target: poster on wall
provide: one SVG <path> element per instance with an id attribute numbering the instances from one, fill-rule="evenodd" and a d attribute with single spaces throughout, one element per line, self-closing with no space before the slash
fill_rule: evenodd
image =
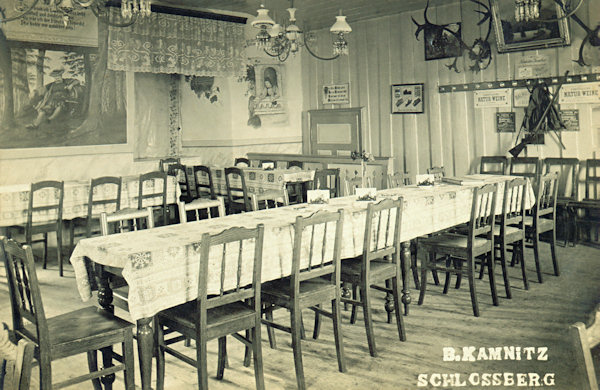
<path id="1" fill-rule="evenodd" d="M 322 104 L 350 104 L 349 95 L 349 84 L 347 83 L 345 84 L 335 84 L 323 85 L 323 95 Z"/>
<path id="2" fill-rule="evenodd" d="M 98 47 L 98 20 L 89 8 L 74 8 L 68 14 L 68 20 L 65 19 L 65 14 L 54 6 L 45 1 L 39 1 L 34 8 L 21 18 L 2 24 L 2 28 L 8 40 L 13 41 L 29 42 L 62 45 L 92 47 Z M 2 8 L 6 10 L 6 18 L 21 13 L 28 7 L 29 2 L 21 0 L 2 0 Z"/>
<path id="3" fill-rule="evenodd" d="M 126 97 L 126 77 L 124 72 L 105 71 L 104 76 L 98 83 L 92 83 L 92 74 L 97 64 L 98 56 L 93 50 L 73 46 L 70 51 L 56 51 L 42 48 L 11 47 L 12 69 L 11 80 L 4 80 L 6 72 L 0 72 L 0 81 L 4 83 L 12 82 L 13 90 L 7 92 L 12 99 L 0 99 L 0 148 L 7 149 L 96 145 L 127 144 Z"/>
<path id="4" fill-rule="evenodd" d="M 513 89 L 513 107 L 527 107 L 529 103 L 530 95 L 530 91 L 526 88 L 517 88 Z"/>
<path id="5" fill-rule="evenodd" d="M 417 113 L 424 113 L 424 84 L 420 84 L 396 84 L 392 85 L 391 90 L 392 114 Z"/>
<path id="6" fill-rule="evenodd" d="M 512 132 L 516 132 L 515 117 L 515 112 L 497 112 L 496 115 L 496 131 L 499 133 Z"/>
<path id="7" fill-rule="evenodd" d="M 563 131 L 580 131 L 579 116 L 579 109 L 571 109 L 569 110 L 559 110 L 559 114 L 566 128 L 567 129 L 560 129 Z"/>
<path id="8" fill-rule="evenodd" d="M 256 85 L 256 96 L 254 102 L 254 109 L 253 111 L 255 115 L 265 115 L 284 114 L 286 113 L 283 87 L 284 83 L 283 78 L 283 68 L 281 64 L 259 64 L 254 67 L 255 71 Z"/>
<path id="9" fill-rule="evenodd" d="M 588 83 L 565 84 L 560 88 L 559 104 L 589 103 L 600 104 L 600 82 L 592 82 Z"/>
<path id="10" fill-rule="evenodd" d="M 477 91 L 474 92 L 474 102 L 475 108 L 493 108 L 491 107 L 510 108 L 511 106 L 511 93 L 512 89 L 504 88 L 500 89 Z"/>

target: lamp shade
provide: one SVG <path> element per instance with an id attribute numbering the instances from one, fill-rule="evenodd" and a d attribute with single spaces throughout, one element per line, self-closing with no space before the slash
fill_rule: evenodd
<path id="1" fill-rule="evenodd" d="M 350 26 L 346 21 L 346 16 L 342 15 L 338 15 L 335 22 L 330 29 L 331 34 L 332 33 L 350 33 L 352 30 Z"/>
<path id="2" fill-rule="evenodd" d="M 261 8 L 257 10 L 257 15 L 256 17 L 251 23 L 252 26 L 258 28 L 263 28 L 263 27 L 267 28 L 272 26 L 276 23 L 270 17 L 268 14 L 269 10 L 261 6 Z"/>

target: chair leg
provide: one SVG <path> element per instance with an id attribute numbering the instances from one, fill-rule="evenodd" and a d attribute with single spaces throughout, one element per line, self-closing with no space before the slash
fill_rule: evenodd
<path id="1" fill-rule="evenodd" d="M 267 325 L 267 331 L 269 342 L 271 349 L 276 349 L 276 340 L 274 330 L 270 325 Z M 265 309 L 264 313 L 266 318 L 269 322 L 273 322 L 273 306 L 269 305 Z"/>
<path id="2" fill-rule="evenodd" d="M 320 332 L 321 320 L 320 316 L 321 317 L 319 313 L 315 311 L 314 314 L 315 315 L 313 331 L 313 339 L 317 340 Z M 319 305 L 315 305 L 319 308 L 321 308 L 321 307 L 320 303 Z"/>
<path id="3" fill-rule="evenodd" d="M 363 305 L 363 312 L 366 332 L 369 349 L 371 356 L 376 357 L 377 355 L 375 342 L 373 328 L 371 307 L 370 304 L 370 300 L 369 281 L 363 281 L 363 283 L 360 288 L 361 288 L 361 298 Z"/>
<path id="4" fill-rule="evenodd" d="M 156 359 L 157 375 L 156 386 L 157 390 L 164 390 L 165 366 L 165 352 L 163 347 L 164 345 L 164 337 L 163 328 L 159 323 L 158 325 L 158 320 L 155 320 L 155 333 L 154 331 L 155 341 Z"/>
<path id="5" fill-rule="evenodd" d="M 480 280 L 483 279 L 483 275 L 484 277 L 486 263 L 485 262 L 481 262 L 479 271 L 479 275 L 478 277 Z"/>
<path id="6" fill-rule="evenodd" d="M 513 257 L 517 255 L 514 254 L 517 252 L 517 246 L 518 248 L 518 256 L 520 256 L 521 260 L 521 264 L 522 276 L 525 290 L 528 290 L 529 288 L 528 280 L 525 267 L 524 252 L 525 245 L 524 240 L 519 240 L 521 241 L 516 242 L 513 247 Z"/>
<path id="7" fill-rule="evenodd" d="M 251 363 L 252 355 L 251 350 L 248 345 L 247 347 L 246 345 L 245 350 L 243 365 L 246 367 L 249 367 Z M 251 336 L 250 328 L 245 331 L 245 335 L 248 340 Z M 226 348 L 225 349 L 225 364 L 227 363 Z"/>
<path id="8" fill-rule="evenodd" d="M 539 233 L 536 231 L 533 236 L 533 243 L 534 259 L 535 261 L 537 274 L 539 283 L 543 283 L 542 273 L 541 271 L 539 255 Z"/>
<path id="9" fill-rule="evenodd" d="M 401 301 L 399 291 L 401 291 L 399 278 L 398 276 L 392 279 L 392 290 L 394 301 L 394 306 L 395 312 L 398 331 L 399 339 L 402 341 L 406 341 L 406 337 L 401 306 Z"/>
<path id="10" fill-rule="evenodd" d="M 251 331 L 252 342 L 252 346 L 255 376 L 255 384 L 257 390 L 265 390 L 263 369 L 262 352 L 261 328 L 261 324 L 260 317 L 258 317 L 254 326 Z"/>
<path id="11" fill-rule="evenodd" d="M 431 259 L 431 254 L 429 254 L 423 261 L 421 268 L 420 290 L 418 305 L 422 305 L 423 303 L 426 290 L 427 282 L 427 272 L 429 268 L 429 259 Z"/>
<path id="12" fill-rule="evenodd" d="M 216 378 L 219 380 L 223 379 L 225 367 L 225 363 L 227 359 L 227 355 L 226 336 L 218 338 L 218 359 L 217 374 Z M 246 352 L 246 356 L 249 354 Z M 245 349 L 248 350 L 248 348 Z"/>
<path id="13" fill-rule="evenodd" d="M 46 269 L 47 268 L 47 264 L 48 246 L 48 234 L 46 233 L 43 234 L 44 239 L 43 242 L 44 244 L 43 249 L 44 247 L 43 264 L 43 269 Z M 28 244 L 31 245 L 31 243 Z"/>
<path id="14" fill-rule="evenodd" d="M 69 241 L 69 247 L 71 251 L 74 249 L 74 244 L 75 226 L 75 221 L 73 220 L 71 220 L 68 222 L 70 234 Z"/>
<path id="15" fill-rule="evenodd" d="M 57 241 L 57 256 L 59 268 L 59 276 L 62 277 L 64 272 L 63 271 L 62 247 L 62 229 L 60 226 L 56 233 Z"/>
<path id="16" fill-rule="evenodd" d="M 550 242 L 552 260 L 553 264 L 554 272 L 555 276 L 559 276 L 560 275 L 559 266 L 557 261 L 556 250 L 556 229 L 554 228 L 551 233 L 551 244 Z"/>
<path id="17" fill-rule="evenodd" d="M 351 324 L 355 324 L 357 315 L 357 305 L 352 305 L 352 308 L 350 322 Z M 358 289 L 356 284 L 353 284 L 352 289 L 352 296 L 353 300 L 359 300 L 359 294 Z"/>
<path id="18" fill-rule="evenodd" d="M 333 301 L 332 299 L 332 314 L 334 335 L 338 364 L 338 368 L 340 372 L 346 372 L 345 358 L 344 354 L 343 339 L 341 325 L 340 300 L 339 293 Z"/>
<path id="19" fill-rule="evenodd" d="M 88 351 L 87 354 L 88 366 L 90 373 L 98 371 L 98 366 L 97 351 L 95 350 L 93 351 Z M 99 378 L 95 378 L 91 380 L 94 388 L 94 390 L 102 390 L 102 386 Z"/>
<path id="20" fill-rule="evenodd" d="M 128 390 L 135 390 L 134 377 L 135 379 L 134 370 L 135 365 L 134 361 L 133 340 L 133 335 L 130 329 L 126 333 L 124 342 L 122 344 L 123 358 L 125 366 L 124 378 L 125 384 L 125 388 Z"/>
<path id="21" fill-rule="evenodd" d="M 52 390 L 52 370 L 50 357 L 45 354 L 45 356 L 41 356 L 39 360 L 39 370 L 40 386 L 40 390 Z"/>
<path id="22" fill-rule="evenodd" d="M 476 291 L 474 275 L 474 260 L 471 256 L 467 260 L 469 288 L 470 290 L 471 299 L 474 316 L 479 317 L 479 311 L 477 299 L 476 295 Z"/>
<path id="23" fill-rule="evenodd" d="M 104 369 L 108 368 L 113 367 L 113 355 L 114 357 L 113 349 L 113 345 L 106 347 L 101 349 L 103 363 Z M 105 376 L 101 377 L 101 381 L 103 384 L 105 389 L 109 390 L 112 389 L 112 385 L 115 379 L 115 374 L 110 374 Z"/>
<path id="24" fill-rule="evenodd" d="M 420 284 L 418 271 L 417 262 L 417 258 L 416 253 L 413 257 L 411 254 L 411 268 L 413 276 L 414 283 L 416 289 L 420 289 Z"/>
<path id="25" fill-rule="evenodd" d="M 208 390 L 208 383 L 207 360 L 207 349 L 206 340 L 200 337 L 197 337 L 196 344 L 196 360 L 198 380 L 198 385 L 199 389 L 204 390 Z"/>
<path id="26" fill-rule="evenodd" d="M 485 257 L 487 259 L 488 267 L 488 275 L 493 304 L 494 306 L 498 306 L 499 302 L 496 288 L 495 273 L 495 266 L 494 251 L 492 247 L 492 251 L 488 253 Z"/>
<path id="27" fill-rule="evenodd" d="M 500 244 L 500 248 L 501 264 L 504 282 L 505 290 L 507 298 L 507 299 L 511 299 L 512 297 L 509 278 L 507 269 L 506 264 L 506 257 L 507 249 L 504 240 L 502 240 Z M 516 246 L 513 245 L 513 251 L 515 250 Z"/>
<path id="28" fill-rule="evenodd" d="M 302 322 L 301 313 L 299 308 L 297 305 L 290 310 L 291 320 L 291 324 L 292 346 L 293 351 L 297 384 L 299 390 L 305 390 L 305 384 L 303 367 L 301 347 L 301 327 Z"/>
<path id="29" fill-rule="evenodd" d="M 461 285 L 462 277 L 462 268 L 463 262 L 459 259 L 457 259 L 455 263 L 455 268 L 459 271 L 457 274 L 457 278 L 455 286 L 455 289 L 459 289 Z"/>
<path id="30" fill-rule="evenodd" d="M 445 272 L 445 279 L 443 291 L 443 294 L 447 294 L 449 286 L 451 279 L 451 274 L 449 270 L 453 262 L 451 258 L 448 255 L 446 258 L 445 264 L 448 271 Z"/>

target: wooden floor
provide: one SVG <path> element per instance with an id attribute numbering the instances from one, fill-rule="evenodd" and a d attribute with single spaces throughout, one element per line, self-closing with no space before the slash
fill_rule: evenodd
<path id="1" fill-rule="evenodd" d="M 505 300 L 499 266 L 497 272 L 501 299 L 499 307 L 492 307 L 487 278 L 477 282 L 481 317 L 473 318 L 467 283 L 459 290 L 452 289 L 447 295 L 442 295 L 442 288 L 430 283 L 424 305 L 411 304 L 410 316 L 405 317 L 408 341 L 399 342 L 394 324 L 387 324 L 382 295 L 374 295 L 376 341 L 379 355 L 376 359 L 369 356 L 361 312 L 356 325 L 349 325 L 349 312 L 343 312 L 343 331 L 348 373 L 338 373 L 337 368 L 331 322 L 324 321 L 320 340 L 307 339 L 302 345 L 307 386 L 314 389 L 402 389 L 435 388 L 438 383 L 432 374 L 461 374 L 456 383 L 439 383 L 441 388 L 481 388 L 467 379 L 483 378 L 483 373 L 512 373 L 516 382 L 516 373 L 533 373 L 549 380 L 554 377 L 554 389 L 581 389 L 581 377 L 577 373 L 570 345 L 565 338 L 568 324 L 585 320 L 586 316 L 600 300 L 600 250 L 579 245 L 575 248 L 559 248 L 558 253 L 562 273 L 560 277 L 551 276 L 548 245 L 543 245 L 542 257 L 545 280 L 543 284 L 536 283 L 532 250 L 526 252 L 531 283 L 529 291 L 523 290 L 518 267 L 510 270 L 513 289 L 513 300 Z M 68 264 L 65 278 L 59 278 L 56 263 L 52 262 L 48 270 L 38 270 L 47 315 L 52 316 L 90 304 L 81 301 L 77 292 L 73 272 Z M 270 350 L 263 327 L 263 352 L 266 389 L 292 389 L 296 387 L 290 336 L 277 331 L 278 349 Z M 216 343 L 209 344 L 209 386 L 213 389 L 254 389 L 253 369 L 242 366 L 243 350 L 241 344 L 229 338 L 229 365 L 223 381 L 216 380 Z M 197 383 L 195 369 L 167 356 L 166 388 L 175 390 L 194 389 Z M 87 368 L 84 356 L 54 363 L 54 376 L 64 378 Z M 480 348 L 487 352 L 476 361 L 444 361 L 444 347 L 451 347 L 462 355 L 462 347 L 474 347 L 476 359 Z M 504 359 L 506 354 L 501 353 L 502 360 L 486 361 L 488 347 L 513 347 L 521 349 L 521 360 Z M 3 266 L 0 269 L 0 321 L 10 323 L 10 308 Z M 510 375 L 500 377 L 500 385 L 493 385 L 493 389 L 514 388 L 534 388 L 527 381 L 524 386 L 510 385 Z M 308 311 L 304 314 L 307 334 L 311 334 L 313 316 Z M 547 360 L 538 360 L 540 347 L 547 348 Z M 275 313 L 282 320 L 288 320 L 287 312 L 281 311 Z M 526 347 L 535 347 L 530 361 L 526 353 Z M 116 389 L 122 388 L 122 376 L 117 376 Z M 418 292 L 412 289 L 413 302 L 417 302 Z M 73 388 L 92 388 L 88 383 Z M 419 387 L 419 376 L 424 380 Z M 135 383 L 140 386 L 139 375 Z"/>

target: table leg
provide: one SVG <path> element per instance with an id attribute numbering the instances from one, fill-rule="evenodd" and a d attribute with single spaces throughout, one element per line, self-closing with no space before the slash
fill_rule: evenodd
<path id="1" fill-rule="evenodd" d="M 150 325 L 152 321 L 152 318 L 144 318 L 137 320 L 137 336 L 138 352 L 140 364 L 140 370 L 142 390 L 151 390 L 151 375 L 152 371 L 151 368 L 154 344 L 153 346 L 153 331 Z"/>
<path id="2" fill-rule="evenodd" d="M 401 243 L 401 247 L 402 249 L 401 253 L 402 281 L 402 301 L 404 305 L 405 315 L 409 315 L 409 304 L 411 303 L 411 299 L 408 278 L 409 273 L 411 264 L 411 260 L 410 241 L 406 241 Z"/>

